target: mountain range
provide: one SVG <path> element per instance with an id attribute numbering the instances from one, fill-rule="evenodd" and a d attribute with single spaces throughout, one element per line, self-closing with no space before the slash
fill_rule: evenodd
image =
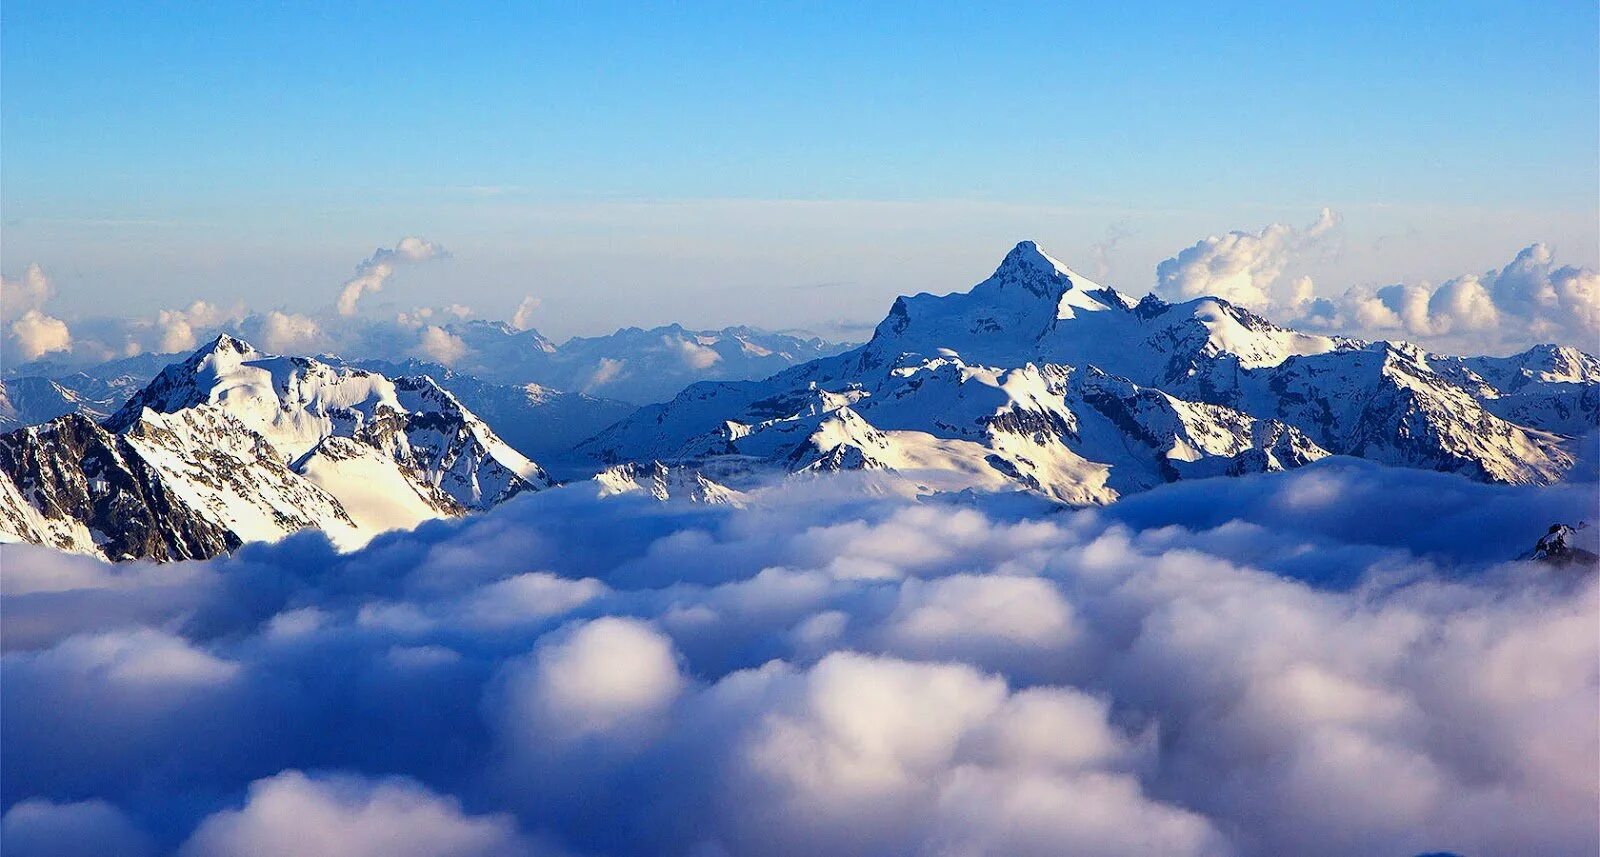
<path id="1" fill-rule="evenodd" d="M 534 383 L 547 388 L 581 393 L 639 405 L 667 399 L 693 381 L 762 378 L 787 367 L 844 350 L 846 346 L 813 337 L 802 337 L 741 326 L 714 330 L 690 330 L 676 324 L 647 329 L 630 327 L 599 337 L 575 337 L 558 345 L 533 329 L 520 331 L 502 322 L 473 321 L 446 325 L 444 329 L 461 340 L 467 351 L 452 368 L 490 382 L 514 385 Z"/>
<path id="2" fill-rule="evenodd" d="M 1071 506 L 1100 504 L 1171 481 L 1283 470 L 1339 454 L 1501 483 L 1546 484 L 1587 473 L 1600 420 L 1600 361 L 1578 349 L 1543 345 L 1509 357 L 1438 356 L 1404 343 L 1364 341 L 1292 331 L 1217 297 L 1170 303 L 1151 295 L 1137 301 L 1080 275 L 1025 241 L 967 293 L 900 297 L 866 343 L 851 349 L 739 328 L 699 334 L 674 326 L 555 346 L 534 332 L 476 321 L 456 328 L 478 363 L 475 371 L 412 360 L 275 357 L 225 335 L 141 385 L 126 363 L 61 378 L 11 378 L 0 398 L 0 415 L 27 426 L 0 437 L 0 528 L 12 537 L 117 559 L 202 557 L 309 527 L 325 529 L 340 547 L 359 545 L 378 531 L 485 508 L 561 479 L 592 478 L 599 492 L 736 504 L 774 478 L 845 470 L 868 471 L 879 484 L 910 493 L 1024 491 Z M 654 404 L 639 406 L 585 392 L 598 389 Z M 607 360 L 617 363 L 607 385 L 593 382 Z"/>
<path id="3" fill-rule="evenodd" d="M 603 336 L 575 337 L 559 344 L 534 329 L 520 329 L 499 320 L 446 321 L 440 328 L 459 348 L 447 371 L 487 383 L 520 388 L 532 384 L 544 390 L 572 392 L 634 406 L 666 400 L 693 381 L 762 378 L 793 365 L 846 350 L 846 344 L 743 326 L 694 331 L 675 324 L 648 329 L 629 327 Z M 74 410 L 57 402 L 39 378 L 91 402 L 110 397 L 120 403 L 171 362 L 185 354 L 141 354 L 88 367 L 56 356 L 6 367 L 3 384 L 10 396 L 0 394 L 0 429 L 36 423 L 35 415 L 55 409 L 54 417 Z M 415 330 L 372 321 L 345 328 L 341 351 L 362 362 L 388 365 L 429 363 L 429 371 L 440 365 L 437 358 L 419 358 L 415 352 Z M 220 331 L 243 340 L 256 325 L 233 322 Z M 327 353 L 318 355 L 323 360 L 338 360 Z"/>
<path id="4" fill-rule="evenodd" d="M 1136 301 L 1070 270 L 1028 241 L 1011 250 L 991 277 L 964 293 L 899 298 L 866 345 L 752 382 L 698 382 L 663 404 L 647 406 L 578 447 L 597 464 L 650 458 L 711 468 L 724 476 L 775 469 L 797 471 L 857 468 L 895 471 L 938 487 L 1027 488 L 1067 503 L 1101 503 L 1175 479 L 1285 469 L 1332 454 L 1358 456 L 1393 465 L 1449 471 L 1490 482 L 1544 484 L 1565 478 L 1600 419 L 1600 361 L 1575 349 L 1544 345 L 1507 358 L 1440 358 L 1412 345 L 1312 335 L 1288 330 L 1216 297 L 1171 304 L 1152 296 Z"/>

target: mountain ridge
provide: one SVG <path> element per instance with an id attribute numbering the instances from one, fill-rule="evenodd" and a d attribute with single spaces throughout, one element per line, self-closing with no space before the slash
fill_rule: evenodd
<path id="1" fill-rule="evenodd" d="M 1452 472 L 1485 482 L 1546 484 L 1567 478 L 1600 430 L 1600 360 L 1573 347 L 1539 346 L 1506 357 L 1453 357 L 1397 342 L 1371 342 L 1296 332 L 1216 297 L 1170 303 L 1152 295 L 1136 300 L 1081 276 L 1030 242 L 1021 242 L 986 279 L 964 292 L 899 297 L 866 344 L 788 366 L 760 380 L 700 380 L 666 401 L 634 409 L 584 394 L 491 382 L 431 362 L 272 356 L 227 333 L 165 368 L 113 410 L 105 405 L 133 376 L 94 380 L 100 399 L 60 385 L 28 382 L 38 412 L 69 410 L 49 422 L 0 436 L 0 529 L 18 538 L 113 558 L 193 559 L 314 526 L 348 548 L 386 529 L 487 509 L 511 497 L 557 484 L 545 469 L 518 450 L 539 444 L 561 463 L 563 478 L 591 480 L 602 496 L 637 494 L 663 500 L 738 504 L 772 479 L 855 470 L 877 472 L 873 485 L 905 492 L 1028 492 L 1068 506 L 1100 505 L 1172 481 L 1287 470 L 1338 454 L 1387 464 Z M 678 352 L 698 334 L 675 327 L 620 332 Z M 481 336 L 556 347 L 532 331 L 474 323 Z M 471 399 L 520 440 L 510 444 L 463 400 Z M 734 327 L 725 348 L 751 348 Z M 0 394 L 0 416 L 23 411 Z"/>

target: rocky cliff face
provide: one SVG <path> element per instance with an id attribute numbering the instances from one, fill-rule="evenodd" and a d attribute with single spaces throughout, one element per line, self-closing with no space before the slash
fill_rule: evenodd
<path id="1" fill-rule="evenodd" d="M 1600 532 L 1586 522 L 1581 522 L 1574 526 L 1559 523 L 1551 526 L 1548 531 L 1523 558 L 1546 563 L 1559 567 L 1569 567 L 1592 568 L 1600 564 Z"/>

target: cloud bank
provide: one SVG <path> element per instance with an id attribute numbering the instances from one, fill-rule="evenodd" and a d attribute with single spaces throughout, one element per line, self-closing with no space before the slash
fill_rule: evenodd
<path id="1" fill-rule="evenodd" d="M 1369 291 L 1351 290 L 1336 302 L 1325 302 L 1312 321 L 1320 327 L 1351 328 L 1375 336 L 1402 337 L 1428 343 L 1441 343 L 1458 350 L 1480 347 L 1485 342 L 1512 347 L 1538 342 L 1557 342 L 1591 349 L 1600 338 L 1600 273 L 1588 268 L 1556 265 L 1549 247 L 1533 243 L 1501 269 L 1453 278 L 1438 286 L 1397 284 Z"/>
<path id="2" fill-rule="evenodd" d="M 1397 284 L 1374 288 L 1350 288 L 1338 294 L 1320 294 L 1311 276 L 1291 276 L 1286 272 L 1305 267 L 1307 260 L 1331 248 L 1341 218 L 1325 207 L 1315 222 L 1303 229 L 1276 222 L 1255 233 L 1239 231 L 1206 238 L 1157 265 L 1157 292 L 1180 301 L 1213 294 L 1251 309 L 1289 327 L 1373 339 L 1404 339 L 1455 354 L 1505 353 L 1548 341 L 1592 350 L 1600 337 L 1600 271 L 1556 263 L 1550 248 L 1540 242 L 1527 246 L 1502 268 L 1452 278 L 1436 286 L 1429 283 Z"/>
<path id="3" fill-rule="evenodd" d="M 159 310 L 152 316 L 140 318 L 95 318 L 69 323 L 44 313 L 45 305 L 55 297 L 55 286 L 37 264 L 30 265 L 18 279 L 0 278 L 5 355 L 13 364 L 49 357 L 71 364 L 89 364 L 150 353 L 165 354 L 186 352 L 221 332 L 240 335 L 274 353 L 309 354 L 331 351 L 413 355 L 449 364 L 466 352 L 464 343 L 429 320 L 440 315 L 463 321 L 472 312 L 463 306 L 421 307 L 385 319 L 357 317 L 356 308 L 363 295 L 381 290 L 398 266 L 450 257 L 441 246 L 422 238 L 408 235 L 391 248 L 380 248 L 359 264 L 355 275 L 341 286 L 334 312 L 306 313 L 275 309 L 251 311 L 242 306 L 224 307 L 199 299 L 185 308 Z M 533 304 L 526 300 L 518 310 L 519 317 L 531 314 Z"/>
<path id="4" fill-rule="evenodd" d="M 1594 577 L 1508 561 L 1552 523 L 1588 512 L 1593 485 L 1517 489 L 1337 459 L 1285 474 L 1177 484 L 1098 510 L 1051 513 L 1027 498 L 917 503 L 861 496 L 855 484 L 795 483 L 742 510 L 667 504 L 570 487 L 519 498 L 484 516 L 383 536 L 359 553 L 340 555 L 311 533 L 207 563 L 111 566 L 25 546 L 5 546 L 0 796 L 6 854 L 125 853 L 486 854 L 1121 854 L 1588 853 L 1597 846 L 1600 595 Z"/>

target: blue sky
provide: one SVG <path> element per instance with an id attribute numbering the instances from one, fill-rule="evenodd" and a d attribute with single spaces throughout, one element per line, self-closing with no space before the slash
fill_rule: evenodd
<path id="1" fill-rule="evenodd" d="M 1597 21 L 1593 2 L 1524 4 L 1137 5 L 918 6 L 497 4 L 166 4 L 135 6 L 8 0 L 1 16 L 4 272 L 37 261 L 58 283 L 60 312 L 146 312 L 199 297 L 294 307 L 328 303 L 357 260 L 409 233 L 449 246 L 454 261 L 405 271 L 386 295 L 403 304 L 462 300 L 489 315 L 505 314 L 527 293 L 543 299 L 540 327 L 559 334 L 678 320 L 696 324 L 872 321 L 898 292 L 956 289 L 981 278 L 1013 241 L 1033 236 L 1070 263 L 1140 294 L 1153 284 L 1155 263 L 1210 233 L 1310 221 L 1325 204 L 1345 217 L 1342 251 L 1308 265 L 1327 288 L 1446 277 L 1502 264 L 1530 241 L 1547 240 L 1565 263 L 1597 264 Z"/>

